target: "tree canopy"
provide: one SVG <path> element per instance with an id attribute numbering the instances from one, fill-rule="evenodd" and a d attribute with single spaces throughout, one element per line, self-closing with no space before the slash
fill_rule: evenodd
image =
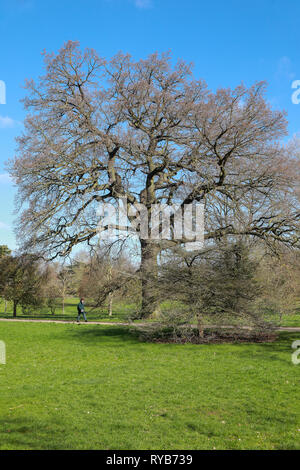
<path id="1" fill-rule="evenodd" d="M 78 43 L 67 42 L 57 54 L 45 54 L 46 73 L 36 83 L 32 80 L 27 82 L 28 95 L 23 101 L 28 112 L 25 122 L 25 131 L 18 139 L 17 157 L 9 163 L 9 170 L 18 187 L 18 204 L 22 211 L 18 226 L 18 234 L 24 250 L 38 252 L 49 258 L 68 255 L 75 246 L 83 242 L 90 244 L 98 242 L 99 204 L 126 197 L 127 205 L 142 204 L 147 208 L 151 227 L 151 206 L 159 203 L 183 205 L 202 201 L 205 205 L 205 239 L 211 241 L 230 236 L 258 237 L 271 245 L 281 243 L 300 247 L 299 224 L 300 213 L 299 202 L 295 190 L 299 182 L 299 165 L 294 146 L 281 144 L 283 137 L 287 135 L 287 120 L 284 112 L 271 109 L 265 97 L 266 84 L 260 81 L 249 88 L 242 84 L 234 89 L 220 89 L 215 92 L 209 91 L 205 82 L 194 78 L 191 65 L 180 60 L 174 66 L 168 54 L 152 54 L 147 59 L 134 61 L 130 55 L 119 53 L 109 60 L 99 57 L 93 49 L 81 51 Z M 155 270 L 157 254 L 162 250 L 185 242 L 185 238 L 168 240 L 141 240 L 141 271 L 145 290 L 144 299 L 149 294 L 148 304 L 153 301 L 146 284 Z"/>

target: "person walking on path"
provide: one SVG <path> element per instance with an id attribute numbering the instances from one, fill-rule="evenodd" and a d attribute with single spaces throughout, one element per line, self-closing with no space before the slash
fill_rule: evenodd
<path id="1" fill-rule="evenodd" d="M 77 318 L 77 322 L 80 322 L 80 318 L 81 314 L 83 315 L 85 322 L 87 322 L 86 311 L 85 313 L 84 302 L 84 298 L 81 298 L 80 301 L 77 306 L 78 315 Z"/>

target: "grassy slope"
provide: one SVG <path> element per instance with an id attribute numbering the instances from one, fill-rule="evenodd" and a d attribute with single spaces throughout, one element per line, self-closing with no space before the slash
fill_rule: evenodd
<path id="1" fill-rule="evenodd" d="M 299 334 L 283 334 L 278 342 L 273 344 L 207 345 L 142 344 L 129 335 L 124 328 L 107 326 L 10 323 L 0 323 L 0 338 L 7 343 L 7 365 L 0 365 L 0 449 L 221 449 L 294 449 L 300 447 L 300 412 L 298 396 L 300 367 L 291 363 L 291 341 L 299 338 Z"/>

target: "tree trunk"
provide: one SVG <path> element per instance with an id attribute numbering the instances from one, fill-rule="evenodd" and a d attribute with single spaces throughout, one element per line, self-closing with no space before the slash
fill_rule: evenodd
<path id="1" fill-rule="evenodd" d="M 64 316 L 65 310 L 65 304 L 66 288 L 66 280 L 64 279 L 62 279 L 62 291 L 61 289 L 62 297 L 62 313 Z"/>
<path id="2" fill-rule="evenodd" d="M 202 338 L 204 337 L 204 333 L 203 320 L 201 315 L 199 314 L 197 314 L 197 326 L 199 334 L 199 337 Z"/>
<path id="3" fill-rule="evenodd" d="M 109 293 L 108 300 L 108 315 L 111 316 L 112 316 L 112 308 L 113 298 L 113 294 L 111 293 Z"/>
<path id="4" fill-rule="evenodd" d="M 5 300 L 5 307 L 4 312 L 6 315 L 7 311 L 7 300 Z"/>
<path id="5" fill-rule="evenodd" d="M 13 303 L 13 317 L 16 317 L 17 315 L 17 303 L 15 300 Z"/>
<path id="6" fill-rule="evenodd" d="M 159 247 L 154 243 L 147 240 L 141 240 L 141 271 L 142 293 L 142 305 L 140 317 L 143 318 L 147 318 L 157 310 L 158 306 L 158 302 L 156 292 L 157 275 L 158 273 L 157 257 L 159 252 Z"/>

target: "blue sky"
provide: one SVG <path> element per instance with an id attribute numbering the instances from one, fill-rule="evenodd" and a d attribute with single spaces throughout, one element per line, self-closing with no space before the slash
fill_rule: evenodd
<path id="1" fill-rule="evenodd" d="M 13 249 L 16 243 L 13 231 L 15 189 L 6 174 L 4 162 L 14 156 L 15 144 L 14 139 L 21 132 L 24 113 L 20 99 L 26 94 L 22 86 L 26 78 L 36 78 L 43 73 L 42 50 L 56 51 L 68 40 L 79 40 L 82 47 L 92 47 L 102 56 L 109 58 L 119 51 L 128 52 L 136 59 L 143 58 L 152 52 L 170 50 L 174 59 L 180 58 L 193 63 L 196 77 L 204 79 L 212 90 L 221 87 L 234 87 L 242 81 L 249 86 L 257 80 L 265 80 L 269 83 L 268 98 L 274 108 L 285 109 L 288 113 L 290 137 L 300 131 L 300 106 L 292 103 L 291 96 L 293 91 L 291 85 L 294 80 L 300 80 L 300 2 L 296 0 L 226 0 L 205 1 L 199 0 L 5 0 L 0 0 L 0 79 L 6 83 L 6 104 L 0 104 L 0 244 L 7 244 Z"/>

